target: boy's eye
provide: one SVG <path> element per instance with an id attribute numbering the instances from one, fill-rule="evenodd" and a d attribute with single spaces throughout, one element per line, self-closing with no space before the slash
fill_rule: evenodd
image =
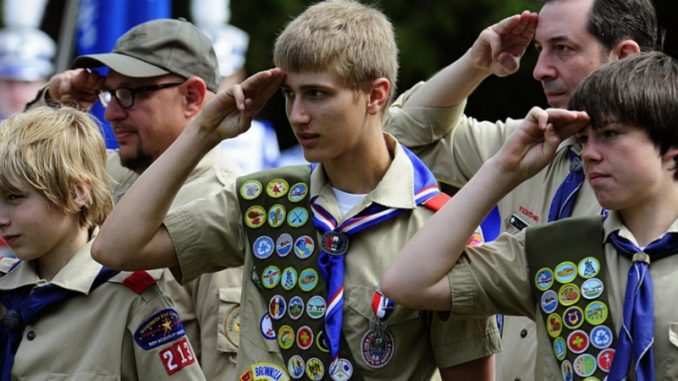
<path id="1" fill-rule="evenodd" d="M 24 196 L 20 194 L 9 194 L 5 196 L 5 199 L 8 201 L 15 201 L 23 198 Z"/>
<path id="2" fill-rule="evenodd" d="M 284 97 L 286 98 L 290 98 L 294 95 L 293 94 L 291 90 L 286 88 L 282 88 L 281 91 Z"/>

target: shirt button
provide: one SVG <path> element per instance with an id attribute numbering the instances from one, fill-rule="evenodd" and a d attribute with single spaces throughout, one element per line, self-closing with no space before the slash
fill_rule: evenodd
<path id="1" fill-rule="evenodd" d="M 525 338 L 527 336 L 528 332 L 526 329 L 522 329 L 520 333 L 521 338 Z"/>
<path id="2" fill-rule="evenodd" d="M 36 335 L 34 331 L 29 331 L 28 333 L 27 331 L 26 338 L 30 341 L 34 339 Z"/>

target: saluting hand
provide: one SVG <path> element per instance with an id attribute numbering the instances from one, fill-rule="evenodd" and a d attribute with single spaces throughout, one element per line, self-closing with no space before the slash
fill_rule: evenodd
<path id="1" fill-rule="evenodd" d="M 271 97 L 280 87 L 285 76 L 281 69 L 275 68 L 256 73 L 245 80 L 220 93 L 206 105 L 195 120 L 199 128 L 212 134 L 217 140 L 232 138 L 248 130 L 254 117 L 265 105 Z"/>
<path id="2" fill-rule="evenodd" d="M 536 174 L 554 159 L 559 144 L 567 138 L 588 125 L 589 117 L 585 112 L 551 108 L 545 110 L 535 106 L 529 112 L 518 130 L 512 133 L 496 156 L 497 163 L 504 173 L 516 176 L 518 181 L 522 181 Z"/>
<path id="3" fill-rule="evenodd" d="M 48 86 L 48 96 L 52 99 L 67 106 L 77 107 L 84 111 L 89 111 L 97 99 L 98 90 L 104 85 L 105 78 L 96 72 L 85 69 L 76 69 L 62 72 L 53 76 L 50 80 Z"/>
<path id="4" fill-rule="evenodd" d="M 506 76 L 514 73 L 519 69 L 520 61 L 535 34 L 538 18 L 535 12 L 525 11 L 520 14 L 509 17 L 483 30 L 471 48 L 471 54 L 475 67 L 489 72 L 500 77 Z"/>

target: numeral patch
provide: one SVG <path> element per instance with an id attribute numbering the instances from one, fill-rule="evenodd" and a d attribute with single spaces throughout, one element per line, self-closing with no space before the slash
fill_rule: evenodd
<path id="1" fill-rule="evenodd" d="M 160 355 L 162 362 L 168 375 L 172 375 L 195 362 L 195 358 L 190 345 L 185 336 L 182 339 L 160 351 Z"/>

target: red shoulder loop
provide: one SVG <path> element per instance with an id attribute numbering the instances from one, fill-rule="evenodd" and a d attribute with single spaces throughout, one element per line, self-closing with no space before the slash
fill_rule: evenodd
<path id="1" fill-rule="evenodd" d="M 423 202 L 423 205 L 431 210 L 436 211 L 440 210 L 452 197 L 445 193 L 442 192 L 434 196 Z"/>
<path id="2" fill-rule="evenodd" d="M 123 282 L 123 284 L 135 292 L 139 294 L 143 293 L 147 288 L 155 284 L 156 284 L 156 280 L 149 274 L 145 271 L 136 271 L 128 276 Z"/>

